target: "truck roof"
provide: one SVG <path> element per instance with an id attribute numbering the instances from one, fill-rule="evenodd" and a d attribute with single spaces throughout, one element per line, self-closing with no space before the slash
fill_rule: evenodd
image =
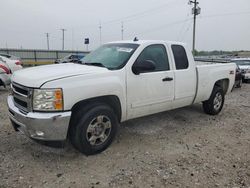
<path id="1" fill-rule="evenodd" d="M 141 45 L 142 44 L 150 44 L 161 43 L 176 44 L 184 46 L 186 46 L 186 44 L 181 42 L 172 41 L 158 40 L 136 40 L 138 41 L 130 40 L 121 40 L 123 41 L 118 41 L 110 42 L 107 44 L 116 43 L 132 43 Z"/>

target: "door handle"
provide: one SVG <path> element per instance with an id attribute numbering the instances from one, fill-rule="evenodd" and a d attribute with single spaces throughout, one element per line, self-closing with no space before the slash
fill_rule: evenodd
<path id="1" fill-rule="evenodd" d="M 174 79 L 171 77 L 167 77 L 162 79 L 163 83 L 165 81 L 172 81 Z"/>

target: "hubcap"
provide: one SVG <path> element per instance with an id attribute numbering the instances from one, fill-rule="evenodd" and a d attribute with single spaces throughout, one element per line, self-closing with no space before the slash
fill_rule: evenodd
<path id="1" fill-rule="evenodd" d="M 111 122 L 109 118 L 107 116 L 103 115 L 98 115 L 100 116 L 95 117 L 90 123 L 87 129 L 86 136 L 88 142 L 92 145 L 99 145 L 105 142 L 108 138 L 110 134 L 111 130 Z"/>
<path id="2" fill-rule="evenodd" d="M 213 105 L 214 103 L 214 108 L 216 111 L 219 110 L 222 104 L 222 97 L 221 93 L 217 93 L 214 99 Z"/>

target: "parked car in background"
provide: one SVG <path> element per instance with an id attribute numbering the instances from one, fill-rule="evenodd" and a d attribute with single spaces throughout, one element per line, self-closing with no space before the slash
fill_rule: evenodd
<path id="1" fill-rule="evenodd" d="M 67 56 L 65 56 L 65 57 L 61 59 L 57 59 L 55 62 L 55 64 L 64 63 L 77 63 L 85 56 L 82 54 L 71 54 Z"/>
<path id="2" fill-rule="evenodd" d="M 239 88 L 241 88 L 242 84 L 242 80 L 243 76 L 242 71 L 237 64 L 236 67 L 237 65 L 236 70 L 235 82 L 234 87 Z"/>
<path id="3" fill-rule="evenodd" d="M 2 53 L 0 53 L 0 56 L 2 56 L 12 60 L 17 60 L 21 61 L 21 58 L 19 57 L 17 57 L 13 55 Z"/>
<path id="4" fill-rule="evenodd" d="M 23 68 L 22 65 L 22 64 L 20 60 L 14 60 L 7 58 L 3 56 L 0 56 L 0 61 L 6 63 L 10 69 L 11 73 L 12 73 Z"/>
<path id="5" fill-rule="evenodd" d="M 10 84 L 10 74 L 11 76 L 10 72 L 11 72 L 7 64 L 4 62 L 0 60 L 0 86 L 4 86 L 5 87 Z"/>
<path id="6" fill-rule="evenodd" d="M 239 67 L 242 73 L 242 76 L 243 82 L 249 82 L 250 80 L 250 58 L 238 58 L 236 59 L 232 59 L 231 62 L 236 63 Z"/>

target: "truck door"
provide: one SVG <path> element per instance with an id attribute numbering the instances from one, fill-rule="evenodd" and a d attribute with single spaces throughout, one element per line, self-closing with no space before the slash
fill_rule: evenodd
<path id="1" fill-rule="evenodd" d="M 153 44 L 145 47 L 134 63 L 137 62 L 142 63 L 146 61 L 152 61 L 155 65 L 155 70 L 146 71 L 137 75 L 132 70 L 127 70 L 128 74 L 127 79 L 127 114 L 129 119 L 146 115 L 159 112 L 166 110 L 171 109 L 171 104 L 174 98 L 174 74 L 170 66 L 168 55 L 165 45 L 161 44 Z"/>
<path id="2" fill-rule="evenodd" d="M 188 59 L 188 57 L 193 57 L 191 53 L 192 52 L 186 52 L 185 48 L 181 45 L 179 45 L 173 44 L 175 45 L 171 45 L 171 49 L 172 49 L 175 68 L 174 72 L 175 78 L 175 99 L 173 103 L 173 108 L 176 108 L 189 105 L 193 102 L 195 96 L 196 90 L 196 86 L 197 82 L 196 77 L 197 79 L 196 71 L 196 67 L 195 63 L 193 59 Z"/>

